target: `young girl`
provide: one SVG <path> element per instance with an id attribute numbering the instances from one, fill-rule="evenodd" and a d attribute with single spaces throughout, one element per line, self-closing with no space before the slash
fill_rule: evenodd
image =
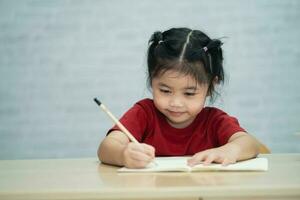
<path id="1" fill-rule="evenodd" d="M 126 135 L 116 126 L 109 130 L 107 135 L 100 145 L 98 151 L 98 157 L 104 163 L 135 168 L 143 168 L 153 160 L 155 156 L 175 156 L 194 155 L 188 161 L 188 165 L 192 166 L 202 162 L 209 164 L 213 162 L 225 165 L 254 157 L 258 154 L 258 147 L 259 143 L 240 126 L 237 120 L 219 109 L 211 107 L 204 107 L 207 96 L 213 98 L 215 94 L 215 86 L 224 81 L 223 62 L 221 41 L 216 39 L 212 40 L 203 32 L 186 28 L 173 28 L 164 32 L 155 32 L 149 41 L 148 54 L 148 80 L 152 90 L 153 99 L 144 99 L 138 102 L 124 114 L 120 121 L 141 144 L 137 144 L 129 141 Z"/>

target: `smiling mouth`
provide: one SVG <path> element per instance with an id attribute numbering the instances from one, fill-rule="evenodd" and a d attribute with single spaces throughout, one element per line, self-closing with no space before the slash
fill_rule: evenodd
<path id="1" fill-rule="evenodd" d="M 168 112 L 171 116 L 178 117 L 184 114 L 184 112 L 179 112 L 167 110 Z"/>

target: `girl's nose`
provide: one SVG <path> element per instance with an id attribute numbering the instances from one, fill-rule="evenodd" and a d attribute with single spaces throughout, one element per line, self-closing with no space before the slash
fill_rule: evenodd
<path id="1" fill-rule="evenodd" d="M 177 97 L 172 97 L 169 102 L 169 105 L 172 107 L 182 107 L 183 105 L 181 99 Z"/>

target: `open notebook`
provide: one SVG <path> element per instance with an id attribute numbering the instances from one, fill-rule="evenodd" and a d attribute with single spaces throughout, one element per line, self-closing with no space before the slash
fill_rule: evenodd
<path id="1" fill-rule="evenodd" d="M 187 166 L 187 159 L 190 157 L 158 157 L 155 159 L 155 163 L 150 163 L 146 168 L 140 169 L 130 169 L 125 167 L 118 169 L 118 172 L 178 172 L 207 171 L 268 171 L 268 162 L 267 158 L 255 158 L 248 160 L 242 161 L 232 164 L 225 166 L 220 165 L 222 164 L 215 164 L 205 165 L 201 164 L 191 167 Z"/>

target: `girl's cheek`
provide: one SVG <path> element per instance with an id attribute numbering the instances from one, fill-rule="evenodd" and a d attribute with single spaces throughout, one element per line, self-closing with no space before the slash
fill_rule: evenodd
<path id="1" fill-rule="evenodd" d="M 168 101 L 167 100 L 166 98 L 162 96 L 158 96 L 157 100 L 156 101 L 159 107 L 165 107 L 166 106 Z"/>

